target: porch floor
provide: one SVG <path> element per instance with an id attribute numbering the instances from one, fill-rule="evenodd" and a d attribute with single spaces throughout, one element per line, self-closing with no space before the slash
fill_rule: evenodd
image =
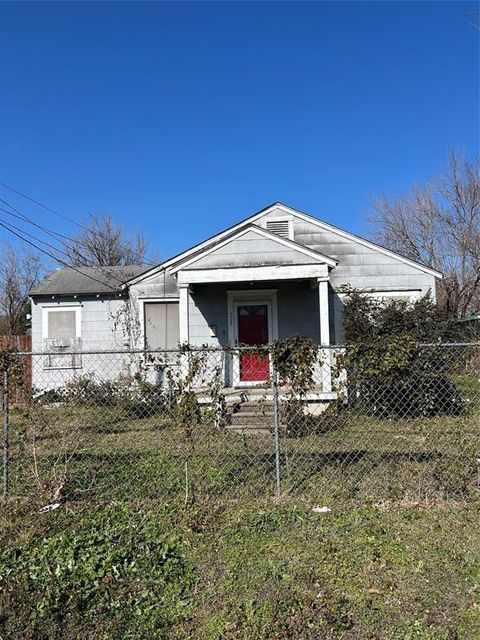
<path id="1" fill-rule="evenodd" d="M 227 405 L 236 404 L 240 402 L 253 401 L 262 399 L 269 401 L 273 401 L 273 391 L 271 387 L 234 386 L 236 387 L 225 387 L 221 389 L 221 393 L 225 398 Z M 305 401 L 317 402 L 321 401 L 334 400 L 337 398 L 337 394 L 331 391 L 329 392 L 324 391 L 322 385 L 314 385 L 304 397 Z M 196 394 L 200 404 L 208 404 L 213 400 L 208 388 L 194 388 L 193 390 Z M 283 386 L 278 388 L 278 396 L 280 400 L 290 395 L 291 391 L 290 387 Z"/>

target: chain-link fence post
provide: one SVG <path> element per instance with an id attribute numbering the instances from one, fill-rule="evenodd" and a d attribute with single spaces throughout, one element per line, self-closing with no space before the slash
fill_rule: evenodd
<path id="1" fill-rule="evenodd" d="M 281 492 L 281 475 L 280 452 L 280 418 L 279 413 L 278 390 L 278 376 L 275 364 L 276 363 L 272 362 L 272 383 L 273 405 L 274 436 L 275 442 L 275 462 L 276 484 L 276 496 L 280 498 Z"/>
<path id="2" fill-rule="evenodd" d="M 5 500 L 8 497 L 9 489 L 9 410 L 9 375 L 7 362 L 5 365 L 3 373 L 2 388 L 3 420 L 3 496 Z"/>

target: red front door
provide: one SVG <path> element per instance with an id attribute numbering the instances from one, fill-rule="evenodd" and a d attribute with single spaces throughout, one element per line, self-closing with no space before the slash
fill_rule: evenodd
<path id="1" fill-rule="evenodd" d="M 254 346 L 263 345 L 268 343 L 268 306 L 264 304 L 257 305 L 241 305 L 237 307 L 238 319 L 238 337 L 240 345 L 245 345 Z M 240 381 L 246 382 L 251 381 L 262 381 L 268 379 L 269 375 L 269 360 L 268 356 L 263 356 L 249 352 L 240 354 Z"/>

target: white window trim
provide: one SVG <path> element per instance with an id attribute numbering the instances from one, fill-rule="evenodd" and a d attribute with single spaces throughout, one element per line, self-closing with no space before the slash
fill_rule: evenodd
<path id="1" fill-rule="evenodd" d="M 274 232 L 268 230 L 267 225 L 270 222 L 288 222 L 288 239 L 294 241 L 294 230 L 293 217 L 289 216 L 287 217 L 283 217 L 265 218 L 262 222 L 261 226 L 267 231 L 274 234 Z M 278 236 L 281 237 L 283 236 Z"/>
<path id="2" fill-rule="evenodd" d="M 75 313 L 75 338 L 81 339 L 81 311 L 82 307 L 81 303 L 71 303 L 67 304 L 57 303 L 47 303 L 41 306 L 42 312 L 42 352 L 44 349 L 45 339 L 48 339 L 48 314 L 57 312 L 61 312 L 73 310 Z M 51 371 L 58 370 L 70 370 L 74 371 L 82 368 L 82 359 L 80 354 L 79 364 L 75 366 L 71 365 L 57 365 L 51 366 L 43 364 L 43 369 Z M 65 353 L 66 357 L 69 354 Z M 82 350 L 83 345 L 81 345 Z"/>
<path id="3" fill-rule="evenodd" d="M 42 306 L 42 339 L 48 339 L 48 314 L 50 313 L 61 312 L 71 310 L 75 311 L 75 338 L 81 338 L 81 306 L 78 302 L 77 304 L 65 304 L 53 305 L 47 304 Z"/>
<path id="4" fill-rule="evenodd" d="M 365 290 L 360 292 L 369 297 L 383 300 L 384 299 L 390 299 L 400 297 L 407 299 L 408 302 L 413 302 L 420 299 L 422 295 L 422 289 L 399 289 L 395 290 L 389 289 L 382 290 Z M 336 293 L 342 299 L 349 295 L 348 293 Z"/>
<path id="5" fill-rule="evenodd" d="M 255 305 L 256 304 L 266 305 L 268 309 L 268 343 L 278 338 L 278 322 L 277 289 L 259 289 L 257 290 L 227 290 L 228 334 L 228 343 L 233 347 L 237 346 L 238 338 L 238 325 L 237 308 L 242 305 L 249 304 Z M 239 381 L 240 371 L 240 363 L 239 356 L 235 354 L 231 359 L 229 369 L 229 376 L 230 382 L 237 381 L 237 385 L 248 387 L 258 385 L 258 382 Z"/>
<path id="6" fill-rule="evenodd" d="M 138 301 L 140 305 L 140 348 L 146 350 L 145 320 L 145 303 L 174 303 L 179 304 L 180 301 L 179 298 L 159 297 L 154 298 L 139 298 Z"/>

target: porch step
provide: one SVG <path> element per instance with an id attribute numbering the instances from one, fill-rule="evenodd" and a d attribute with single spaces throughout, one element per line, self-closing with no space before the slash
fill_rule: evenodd
<path id="1" fill-rule="evenodd" d="M 264 427 L 256 425 L 230 425 L 226 428 L 227 432 L 239 434 L 249 436 L 271 436 L 272 432 L 268 429 Z"/>
<path id="2" fill-rule="evenodd" d="M 273 419 L 274 415 L 273 412 L 266 413 L 260 412 L 253 412 L 242 411 L 232 414 L 231 418 L 232 422 L 232 425 L 250 425 L 261 424 L 262 426 L 269 427 L 273 424 Z"/>
<path id="3" fill-rule="evenodd" d="M 264 402 L 247 401 L 243 402 L 239 402 L 234 405 L 236 412 L 247 413 L 254 413 L 258 414 L 265 413 L 273 413 L 273 402 L 269 401 Z"/>
<path id="4" fill-rule="evenodd" d="M 273 431 L 273 425 L 274 415 L 272 402 L 256 402 L 246 398 L 243 402 L 238 403 L 233 407 L 233 411 L 230 415 L 230 424 L 227 429 L 238 433 L 262 435 L 270 435 Z"/>

